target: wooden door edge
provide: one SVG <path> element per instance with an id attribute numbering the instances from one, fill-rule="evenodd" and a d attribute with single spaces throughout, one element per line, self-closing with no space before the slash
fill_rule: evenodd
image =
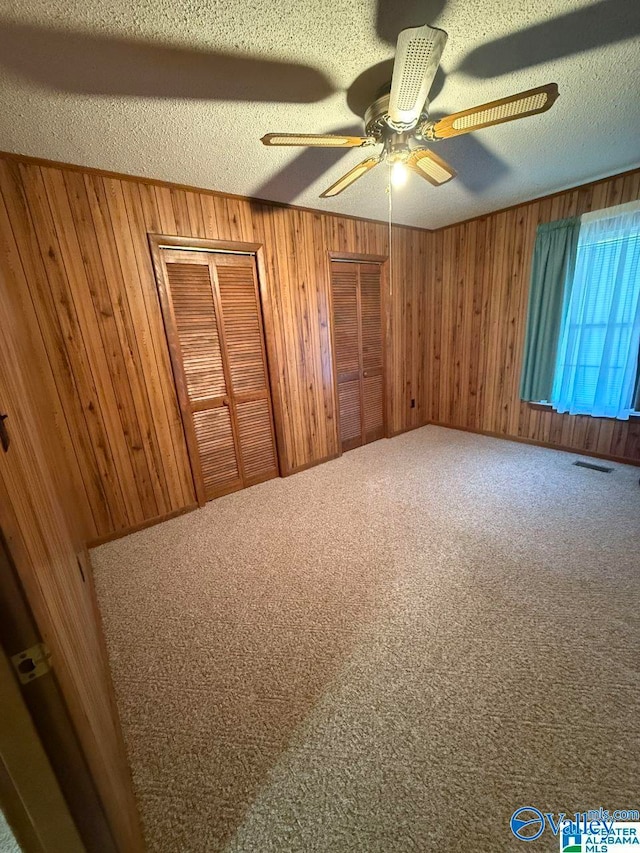
<path id="1" fill-rule="evenodd" d="M 391 434 L 390 430 L 391 422 L 391 387 L 390 374 L 391 360 L 389 356 L 391 345 L 391 295 L 389 291 L 390 285 L 390 258 L 386 258 L 380 265 L 381 269 L 382 327 L 383 383 L 383 401 L 384 437 L 389 438 Z"/>
<path id="2" fill-rule="evenodd" d="M 278 371 L 275 338 L 275 329 L 273 320 L 271 296 L 264 257 L 265 248 L 263 244 L 259 244 L 255 251 L 256 270 L 258 281 L 258 289 L 263 325 L 265 352 L 273 421 L 277 463 L 279 476 L 284 476 L 291 471 L 291 466 L 287 457 L 284 439 L 284 409 Z"/>
<path id="3" fill-rule="evenodd" d="M 333 398 L 335 417 L 335 430 L 336 458 L 341 456 L 343 452 L 342 443 L 340 436 L 340 413 L 339 398 L 338 377 L 335 353 L 336 349 L 335 334 L 335 322 L 333 302 L 333 287 L 332 282 L 331 261 L 340 259 L 332 257 L 333 253 L 328 251 L 328 280 L 327 284 L 328 302 L 328 317 L 331 348 L 331 354 L 333 385 Z"/>
<path id="4" fill-rule="evenodd" d="M 26 705 L 9 659 L 1 646 L 0 651 L 0 691 L 3 697 L 2 713 L 0 717 L 0 803 L 8 824 L 20 846 L 24 851 L 40 851 L 44 853 L 85 853 L 85 848 L 35 726 Z"/>
<path id="5" fill-rule="evenodd" d="M 45 674 L 23 687 L 22 696 L 49 760 L 77 829 L 88 850 L 103 853 L 117 853 L 117 847 L 103 806 L 53 668 Z M 0 644 L 6 656 L 10 658 L 25 649 L 43 641 L 12 560 L 9 547 L 0 530 Z M 0 497 L 3 491 L 3 483 L 0 479 Z"/>

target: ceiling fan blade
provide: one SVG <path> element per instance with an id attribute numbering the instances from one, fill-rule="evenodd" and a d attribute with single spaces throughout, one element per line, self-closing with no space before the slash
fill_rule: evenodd
<path id="1" fill-rule="evenodd" d="M 419 27 L 405 29 L 399 34 L 393 71 L 389 107 L 389 116 L 394 125 L 410 128 L 417 123 L 437 71 L 448 36 L 443 30 L 424 25 Z"/>
<path id="2" fill-rule="evenodd" d="M 319 196 L 322 198 L 332 197 L 339 194 L 367 172 L 380 163 L 380 158 L 374 157 L 365 160 L 353 168 L 332 185 Z"/>
<path id="3" fill-rule="evenodd" d="M 427 131 L 427 138 L 440 139 L 456 136 L 487 127 L 547 111 L 553 104 L 559 95 L 557 84 L 552 83 L 450 115 L 433 124 Z"/>
<path id="4" fill-rule="evenodd" d="M 334 148 L 339 147 L 362 147 L 376 144 L 377 140 L 373 137 L 323 134 L 305 134 L 269 133 L 260 139 L 265 146 L 308 146 Z"/>
<path id="5" fill-rule="evenodd" d="M 317 147 L 300 147 L 289 155 L 280 169 L 268 178 L 249 194 L 255 199 L 270 199 L 281 202 L 294 203 L 298 197 L 327 173 L 327 168 L 334 168 L 342 158 L 348 156 L 350 149 L 340 148 L 328 150 Z M 359 127 L 348 125 L 334 129 L 334 134 L 355 134 L 359 132 Z"/>
<path id="6" fill-rule="evenodd" d="M 455 177 L 457 173 L 450 165 L 436 154 L 430 150 L 425 148 L 420 148 L 413 151 L 407 162 L 407 166 L 414 172 L 435 186 L 440 186 Z"/>

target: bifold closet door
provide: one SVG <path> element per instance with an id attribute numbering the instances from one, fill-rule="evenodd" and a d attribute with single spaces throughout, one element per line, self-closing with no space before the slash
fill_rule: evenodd
<path id="1" fill-rule="evenodd" d="M 381 270 L 379 264 L 332 260 L 331 267 L 334 353 L 338 395 L 340 446 L 345 451 L 383 437 L 385 433 L 384 400 L 383 337 L 381 286 Z"/>
<path id="2" fill-rule="evenodd" d="M 159 283 L 172 362 L 199 503 L 279 475 L 255 259 L 248 255 L 161 248 L 163 280 Z"/>

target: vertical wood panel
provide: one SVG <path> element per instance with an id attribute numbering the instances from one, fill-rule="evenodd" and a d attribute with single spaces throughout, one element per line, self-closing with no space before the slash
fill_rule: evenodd
<path id="1" fill-rule="evenodd" d="M 62 329 L 58 323 L 51 292 L 23 196 L 15 200 L 13 228 L 9 219 L 4 197 L 0 193 L 0 234 L 4 235 L 2 260 L 18 295 L 23 315 L 30 330 L 34 357 L 41 366 L 40 375 L 43 390 L 52 404 L 50 426 L 59 436 L 64 452 L 65 465 L 53 471 L 57 478 L 58 491 L 68 502 L 68 512 L 78 518 L 79 528 L 88 535 L 97 535 L 97 530 L 103 525 L 110 527 L 112 523 L 111 513 L 107 505 L 80 399 L 76 393 L 73 371 L 66 348 Z M 94 461 L 94 475 L 90 478 L 83 476 L 79 461 L 87 457 Z M 14 228 L 18 228 L 23 235 L 21 255 L 13 233 Z M 66 398 L 71 403 L 66 408 L 61 401 Z M 4 171 L 7 164 L 0 162 L 0 170 Z"/>
<path id="2" fill-rule="evenodd" d="M 430 419 L 437 423 L 549 443 L 553 445 L 638 460 L 638 421 L 621 422 L 535 410 L 518 398 L 526 320 L 531 261 L 537 224 L 640 198 L 640 171 L 606 180 L 437 231 L 434 235 L 436 261 L 429 274 L 430 297 L 428 322 L 431 327 L 431 390 Z"/>
<path id="3" fill-rule="evenodd" d="M 336 454 L 338 445 L 329 314 L 329 252 L 389 254 L 386 225 L 264 204 L 136 180 L 124 180 L 63 167 L 45 166 L 8 156 L 0 158 L 0 250 L 19 285 L 34 336 L 49 368 L 42 379 L 54 399 L 53 417 L 68 459 L 68 471 L 85 537 L 91 540 L 125 530 L 194 503 L 194 492 L 147 241 L 148 232 L 255 242 L 264 245 L 264 289 L 272 322 L 272 386 L 282 404 L 283 474 Z M 599 452 L 638 455 L 636 432 L 627 425 L 582 427 L 567 415 L 542 418 L 517 399 L 531 251 L 536 223 L 640 197 L 640 173 L 636 172 L 432 233 L 394 227 L 388 317 L 389 432 L 394 433 L 431 421 L 574 446 L 582 443 Z"/>
<path id="4" fill-rule="evenodd" d="M 142 504 L 136 482 L 132 448 L 127 435 L 126 396 L 120 403 L 119 396 L 131 393 L 122 366 L 122 352 L 115 327 L 111 302 L 97 278 L 89 281 L 84 264 L 84 260 L 64 183 L 63 173 L 55 168 L 41 169 L 38 190 L 41 196 L 43 210 L 47 204 L 51 215 L 51 241 L 56 241 L 60 267 L 61 286 L 69 288 L 62 298 L 66 308 L 72 300 L 75 310 L 80 340 L 78 344 L 86 371 L 95 387 L 97 403 L 103 418 L 106 431 L 105 455 L 109 457 L 109 481 L 115 498 L 122 500 L 122 510 L 128 524 L 133 525 L 142 513 Z"/>
<path id="5" fill-rule="evenodd" d="M 185 449 L 180 415 L 174 391 L 164 380 L 171 370 L 162 316 L 150 257 L 146 231 L 160 230 L 154 195 L 148 187 L 131 182 L 121 182 L 122 199 L 128 222 L 128 232 L 123 221 L 123 240 L 126 246 L 129 239 L 133 256 L 121 257 L 122 272 L 128 274 L 125 283 L 132 299 L 137 303 L 136 329 L 145 358 L 143 373 L 150 397 L 151 408 L 161 454 L 170 511 L 175 511 L 194 502 L 195 497 Z"/>
<path id="6" fill-rule="evenodd" d="M 0 398 L 7 420 L 10 442 L 7 452 L 0 452 L 0 525 L 40 636 L 51 652 L 53 675 L 58 685 L 113 834 L 113 840 L 93 804 L 93 793 L 85 780 L 80 792 L 74 756 L 63 750 L 59 727 L 52 717 L 47 740 L 56 767 L 64 767 L 60 775 L 62 786 L 76 785 L 70 801 L 79 812 L 75 815 L 89 850 L 142 852 L 143 846 L 129 770 L 118 721 L 90 570 L 75 512 L 67 513 L 65 503 L 58 495 L 58 470 L 66 467 L 65 453 L 50 425 L 50 401 L 43 391 L 40 374 L 45 363 L 34 360 L 28 318 L 21 313 L 12 275 L 0 265 L 0 315 L 4 322 L 0 368 Z"/>

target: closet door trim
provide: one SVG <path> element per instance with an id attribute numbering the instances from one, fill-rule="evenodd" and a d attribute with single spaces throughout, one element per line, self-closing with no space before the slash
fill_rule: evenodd
<path id="1" fill-rule="evenodd" d="M 335 415 L 337 456 L 341 456 L 343 452 L 340 434 L 340 410 L 337 366 L 335 357 L 336 349 L 331 267 L 332 262 L 359 263 L 374 263 L 380 265 L 381 308 L 382 328 L 382 344 L 383 406 L 384 432 L 382 437 L 389 438 L 390 413 L 389 408 L 389 357 L 390 323 L 389 308 L 390 302 L 388 269 L 389 261 L 387 256 L 360 253 L 340 252 L 328 251 L 328 291 L 332 369 L 334 392 L 334 405 Z M 358 313 L 360 316 L 360 289 L 358 285 Z M 360 417 L 365 417 L 362 411 Z"/>
<path id="2" fill-rule="evenodd" d="M 266 359 L 268 388 L 270 393 L 276 449 L 276 461 L 280 475 L 285 476 L 289 470 L 284 454 L 283 411 L 276 356 L 275 335 L 266 270 L 263 244 L 223 240 L 216 240 L 149 233 L 148 238 L 161 307 L 163 320 L 179 407 L 190 458 L 198 458 L 199 454 L 193 419 L 184 417 L 184 413 L 189 410 L 190 403 L 185 382 L 184 369 L 171 298 L 168 292 L 168 281 L 164 261 L 164 249 L 192 250 L 194 254 L 204 252 L 254 256 L 256 266 L 261 324 L 264 337 L 264 350 Z M 191 465 L 196 499 L 201 507 L 206 501 L 204 484 L 199 470 L 196 474 Z M 218 309 L 218 296 L 214 291 L 214 303 Z M 192 406 L 193 411 L 197 411 L 198 407 Z"/>

